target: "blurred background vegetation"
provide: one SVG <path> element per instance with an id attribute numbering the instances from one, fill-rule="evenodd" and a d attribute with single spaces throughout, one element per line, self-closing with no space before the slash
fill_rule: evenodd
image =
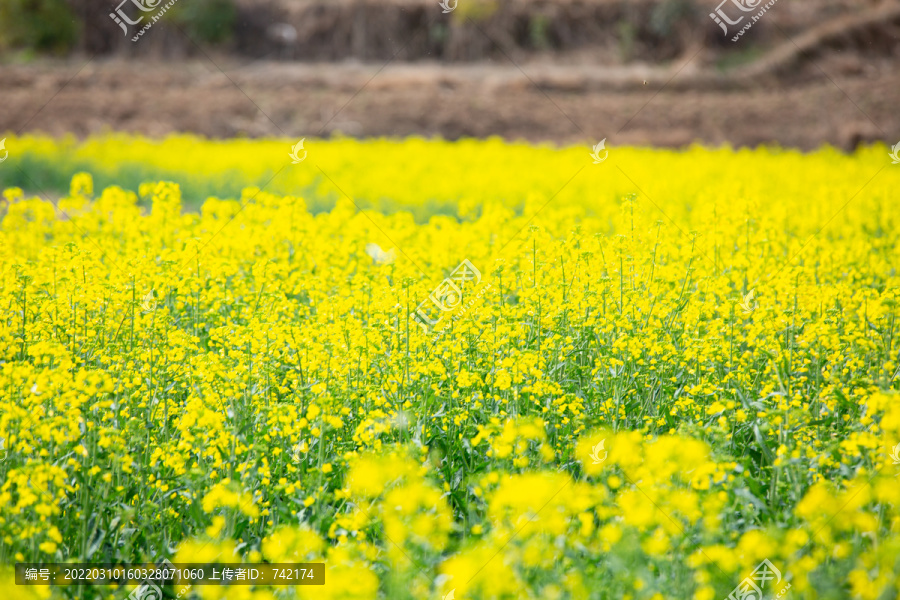
<path id="1" fill-rule="evenodd" d="M 31 57 L 35 52 L 59 55 L 84 47 L 91 42 L 88 32 L 107 26 L 111 20 L 104 13 L 113 12 L 116 7 L 115 2 L 97 2 L 93 0 L 3 0 L 0 4 L 0 49 L 7 51 L 19 50 Z M 233 36 L 237 19 L 237 7 L 234 0 L 182 0 L 171 7 L 163 16 L 163 22 L 182 29 L 193 38 L 203 43 L 218 44 L 229 41 Z M 115 28 L 105 27 L 106 33 L 110 35 L 115 34 Z M 110 49 L 116 46 L 107 39 L 105 46 Z M 131 5 L 126 2 L 126 10 Z"/>
<path id="2" fill-rule="evenodd" d="M 859 55 L 871 62 L 900 56 L 900 4 L 895 0 L 809 0 L 803 3 L 778 3 L 735 45 L 708 16 L 719 4 L 713 0 L 459 0 L 452 14 L 442 15 L 436 0 L 178 0 L 140 44 L 134 44 L 109 17 L 122 0 L 3 0 L 0 4 L 0 60 L 28 60 L 42 54 L 57 56 L 73 52 L 104 56 L 187 58 L 212 50 L 248 58 L 296 61 L 379 60 L 464 62 L 513 58 L 548 57 L 557 62 L 602 66 L 644 62 L 657 65 L 690 57 L 703 50 L 698 60 L 725 71 L 761 59 L 770 50 L 773 57 L 790 62 L 793 56 L 815 57 L 825 52 Z M 138 13 L 132 2 L 166 4 L 161 0 L 125 0 L 123 11 Z"/>
<path id="3" fill-rule="evenodd" d="M 124 32 L 110 16 L 119 6 L 132 17 L 154 15 L 154 9 L 140 14 L 134 2 L 162 9 L 166 0 L 0 0 L 0 89 L 4 92 L 0 123 L 0 140 L 5 139 L 11 162 L 39 175 L 47 193 L 63 194 L 74 171 L 92 167 L 100 182 L 108 175 L 98 166 L 30 156 L 18 140 L 23 134 L 74 135 L 77 139 L 114 132 L 136 133 L 156 139 L 178 132 L 217 138 L 325 138 L 338 135 L 364 138 L 422 136 L 449 139 L 498 137 L 539 143 L 591 145 L 608 137 L 610 145 L 671 147 L 771 145 L 812 150 L 829 144 L 848 152 L 872 142 L 896 144 L 900 128 L 895 99 L 900 80 L 900 0 L 813 0 L 776 3 L 737 44 L 732 41 L 737 25 L 726 36 L 709 15 L 722 0 L 458 0 L 454 12 L 444 15 L 437 0 L 178 0 L 137 44 L 131 40 L 147 19 Z M 232 192 L 234 183 L 227 178 L 188 189 L 197 195 Z M 138 163 L 108 179 L 133 183 L 151 175 Z M 33 186 L 19 169 L 0 172 L 0 184 Z"/>
<path id="4" fill-rule="evenodd" d="M 336 1 L 322 0 L 180 0 L 164 16 L 160 30 L 177 29 L 197 43 L 223 46 L 226 51 L 258 57 L 307 60 L 376 59 L 391 58 L 408 36 L 427 25 L 427 35 L 411 42 L 400 51 L 399 59 L 436 58 L 451 60 L 477 60 L 498 55 L 498 46 L 525 52 L 569 51 L 584 48 L 610 49 L 624 60 L 672 58 L 684 50 L 692 33 L 705 23 L 708 7 L 695 0 L 598 0 L 551 2 L 542 0 L 460 0 L 449 19 L 434 19 L 435 2 L 428 0 L 404 0 L 384 3 L 373 0 Z M 117 0 L 5 0 L 0 5 L 0 51 L 18 51 L 21 59 L 40 53 L 58 55 L 75 50 L 104 54 L 187 56 L 196 53 L 190 42 L 157 32 L 155 41 L 134 48 L 108 16 L 117 8 Z M 703 27 L 711 42 L 717 42 L 714 29 Z M 128 1 L 123 10 L 137 12 Z"/>
<path id="5" fill-rule="evenodd" d="M 65 0 L 4 0 L 0 5 L 0 47 L 7 49 L 14 48 L 37 52 L 63 53 L 74 47 L 79 38 L 81 29 L 71 8 Z"/>

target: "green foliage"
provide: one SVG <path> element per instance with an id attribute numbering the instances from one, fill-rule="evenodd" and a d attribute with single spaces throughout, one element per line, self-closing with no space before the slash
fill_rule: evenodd
<path id="1" fill-rule="evenodd" d="M 0 48 L 15 48 L 62 53 L 72 47 L 78 40 L 79 30 L 75 16 L 65 0 L 1 0 L 0 5 Z"/>
<path id="2" fill-rule="evenodd" d="M 671 35 L 678 23 L 686 21 L 691 22 L 698 17 L 699 12 L 693 0 L 667 0 L 655 6 L 652 11 L 649 24 L 651 31 L 661 36 L 666 36 Z"/>
<path id="3" fill-rule="evenodd" d="M 619 50 L 623 61 L 628 61 L 632 59 L 634 54 L 635 42 L 637 36 L 636 27 L 627 21 L 623 20 L 617 23 L 618 40 Z"/>
<path id="4" fill-rule="evenodd" d="M 165 18 L 185 29 L 187 34 L 197 41 L 209 43 L 222 43 L 231 39 L 237 16 L 237 11 L 234 0 L 180 0 L 165 14 Z"/>
<path id="5" fill-rule="evenodd" d="M 715 62 L 716 69 L 721 72 L 727 72 L 752 63 L 763 56 L 764 52 L 761 48 L 753 46 L 749 44 L 742 44 L 741 48 L 728 52 L 723 53 Z"/>
<path id="6" fill-rule="evenodd" d="M 551 46 L 548 32 L 550 21 L 547 16 L 539 15 L 529 19 L 529 37 L 534 48 L 542 50 L 548 49 Z"/>

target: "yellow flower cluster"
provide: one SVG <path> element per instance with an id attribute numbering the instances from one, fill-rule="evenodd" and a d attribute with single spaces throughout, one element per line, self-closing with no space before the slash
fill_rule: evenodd
<path id="1" fill-rule="evenodd" d="M 897 348 L 900 240 L 894 205 L 900 174 L 877 146 L 848 157 L 828 148 L 808 155 L 775 149 L 663 151 L 613 147 L 608 162 L 592 166 L 587 149 L 538 147 L 499 141 L 311 141 L 307 161 L 280 172 L 290 144 L 274 141 L 207 141 L 178 137 L 160 141 L 112 136 L 85 141 L 9 138 L 33 165 L 92 165 L 93 175 L 79 173 L 56 203 L 7 186 L 0 209 L 0 564 L 29 561 L 145 562 L 167 555 L 173 562 L 326 562 L 326 585 L 287 590 L 300 598 L 617 598 L 639 600 L 724 598 L 765 559 L 799 597 L 876 600 L 900 594 L 900 405 Z M 416 309 L 450 279 L 465 258 L 480 271 L 456 296 L 445 293 L 439 336 L 421 326 Z M 188 596 L 272 599 L 284 590 L 195 586 Z M 73 597 L 74 590 L 22 588 L 24 597 Z"/>

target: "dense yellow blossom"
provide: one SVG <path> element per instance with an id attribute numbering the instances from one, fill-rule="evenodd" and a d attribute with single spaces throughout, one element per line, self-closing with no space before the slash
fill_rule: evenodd
<path id="1" fill-rule="evenodd" d="M 299 598 L 572 598 L 724 598 L 765 559 L 778 569 L 792 597 L 882 599 L 900 594 L 900 457 L 897 324 L 900 257 L 896 202 L 900 173 L 878 145 L 846 157 L 836 151 L 611 149 L 609 162 L 592 166 L 586 149 L 486 142 L 310 140 L 308 161 L 289 166 L 288 144 L 276 141 L 204 141 L 179 136 L 161 142 L 115 135 L 82 141 L 9 137 L 10 165 L 25 153 L 34 164 L 87 167 L 55 202 L 7 186 L 0 211 L 0 564 L 31 561 L 326 562 L 326 586 L 288 589 Z M 431 331 L 416 324 L 417 309 L 466 258 L 481 274 Z M 279 589 L 195 587 L 184 597 L 270 599 Z M 71 589 L 14 587 L 8 571 L 0 571 L 0 585 L 18 597 L 74 597 Z M 126 598 L 130 589 L 110 589 L 107 597 Z"/>

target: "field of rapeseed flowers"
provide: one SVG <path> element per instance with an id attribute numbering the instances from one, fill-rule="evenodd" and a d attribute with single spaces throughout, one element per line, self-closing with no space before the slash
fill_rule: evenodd
<path id="1" fill-rule="evenodd" d="M 808 155 L 776 149 L 668 151 L 611 147 L 608 161 L 593 165 L 587 149 L 484 142 L 307 140 L 305 161 L 291 165 L 286 141 L 147 140 L 115 136 L 82 142 L 10 137 L 11 158 L 0 169 L 0 428 L 0 562 L 325 561 L 326 585 L 270 588 L 195 586 L 183 598 L 509 598 L 661 600 L 747 598 L 742 582 L 766 559 L 779 577 L 761 581 L 766 597 L 890 599 L 900 593 L 900 403 L 898 388 L 898 168 L 879 146 L 848 156 L 827 148 Z M 0 587 L 14 598 L 71 597 L 125 598 L 132 589 L 16 587 L 9 569 L 0 573 Z M 58 199 L 35 186 L 81 168 Z"/>

